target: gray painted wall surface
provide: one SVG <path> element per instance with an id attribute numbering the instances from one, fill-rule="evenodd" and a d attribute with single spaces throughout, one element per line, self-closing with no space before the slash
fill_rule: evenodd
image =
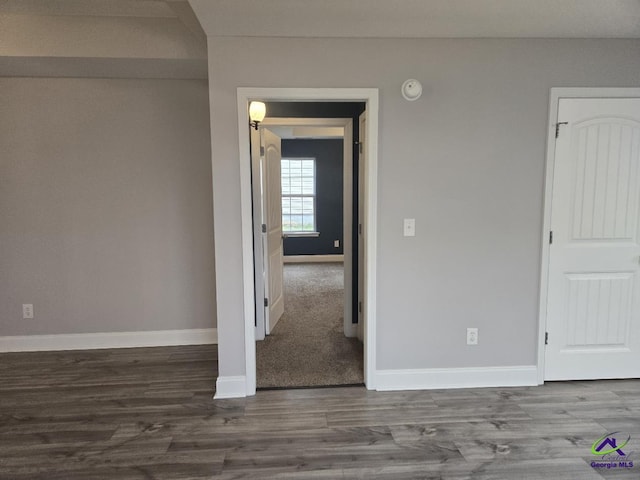
<path id="1" fill-rule="evenodd" d="M 380 89 L 377 333 L 378 369 L 529 365 L 536 362 L 543 191 L 549 88 L 563 86 L 637 86 L 640 78 L 640 40 L 489 40 L 216 38 L 209 37 L 209 59 L 217 263 L 218 271 L 218 313 L 220 342 L 220 371 L 222 375 L 244 375 L 242 279 L 236 87 L 242 86 L 275 87 L 375 87 Z M 423 81 L 424 96 L 414 103 L 401 98 L 400 85 L 409 77 Z M 402 218 L 416 218 L 416 238 L 402 237 Z M 479 346 L 467 347 L 465 341 L 466 327 L 479 327 Z"/>
<path id="2" fill-rule="evenodd" d="M 207 81 L 0 78 L 0 335 L 14 335 L 184 329 L 215 327 L 215 302 L 208 91 Z M 22 320 L 22 303 L 34 303 L 35 320 Z"/>

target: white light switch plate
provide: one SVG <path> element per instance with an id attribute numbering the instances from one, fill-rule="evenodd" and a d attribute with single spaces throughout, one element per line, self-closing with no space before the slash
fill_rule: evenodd
<path id="1" fill-rule="evenodd" d="M 407 237 L 411 237 L 415 236 L 415 219 L 404 219 L 404 236 Z"/>

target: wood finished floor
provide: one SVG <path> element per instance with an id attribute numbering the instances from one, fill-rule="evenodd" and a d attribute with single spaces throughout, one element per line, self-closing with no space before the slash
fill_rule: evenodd
<path id="1" fill-rule="evenodd" d="M 589 451 L 594 440 L 608 432 L 620 431 L 632 436 L 626 451 L 631 460 L 640 461 L 634 452 L 640 452 L 640 380 L 551 383 L 541 387 L 397 392 L 372 392 L 360 387 L 259 392 L 254 398 L 212 401 L 217 366 L 215 345 L 182 347 L 38 353 L 0 354 L 0 479 L 324 479 L 517 479 L 574 480 L 610 478 L 640 479 L 640 464 L 630 470 L 595 470 L 588 464 L 596 458 Z"/>

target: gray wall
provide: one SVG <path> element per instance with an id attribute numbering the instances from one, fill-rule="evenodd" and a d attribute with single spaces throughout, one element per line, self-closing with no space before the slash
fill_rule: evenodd
<path id="1" fill-rule="evenodd" d="M 549 89 L 562 86 L 637 86 L 640 78 L 640 40 L 500 40 L 236 38 L 209 37 L 209 71 L 212 112 L 214 195 L 218 277 L 226 282 L 219 286 L 220 371 L 222 375 L 244 375 L 242 279 L 236 87 L 242 86 L 281 87 L 375 87 L 380 89 L 377 333 L 378 369 L 529 365 L 536 363 L 543 188 Z M 418 102 L 407 102 L 401 97 L 400 86 L 408 77 L 422 80 L 425 94 Z M 416 218 L 416 238 L 402 237 L 402 218 Z M 479 327 L 479 346 L 466 347 L 465 328 Z"/>
<path id="2" fill-rule="evenodd" d="M 0 335 L 14 335 L 206 328 L 216 327 L 211 190 L 210 137 L 207 81 L 197 80 L 135 80 L 0 78 Z M 22 303 L 34 303 L 35 320 L 22 320 Z"/>

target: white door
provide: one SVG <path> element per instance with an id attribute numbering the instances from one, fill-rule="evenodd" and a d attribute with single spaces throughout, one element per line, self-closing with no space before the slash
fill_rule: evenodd
<path id="1" fill-rule="evenodd" d="M 547 312 L 547 327 L 548 343 L 545 350 L 545 380 L 619 378 L 640 377 L 640 255 L 639 228 L 640 98 L 560 99 L 552 197 Z"/>
<path id="2" fill-rule="evenodd" d="M 263 215 L 265 230 L 263 243 L 266 254 L 264 273 L 265 290 L 268 294 L 266 301 L 265 316 L 265 324 L 266 334 L 270 334 L 283 314 L 284 310 L 283 277 L 283 263 L 281 191 L 281 139 L 272 132 L 266 129 L 261 129 L 262 160 L 263 164 L 262 168 L 264 181 L 263 192 L 264 199 L 263 206 Z"/>
<path id="3" fill-rule="evenodd" d="M 254 241 L 254 255 L 255 263 L 254 267 L 255 303 L 256 316 L 255 323 L 256 328 L 255 333 L 256 340 L 264 340 L 265 336 L 265 315 L 266 313 L 265 300 L 268 296 L 264 283 L 265 279 L 265 270 L 264 237 L 262 232 L 264 204 L 263 193 L 264 185 L 262 165 L 263 157 L 261 146 L 261 131 L 250 128 L 251 173 Z"/>
<path id="4" fill-rule="evenodd" d="M 365 228 L 365 183 L 367 163 L 366 111 L 359 116 L 359 151 L 358 174 L 358 299 L 358 326 L 357 335 L 359 340 L 363 342 L 364 336 L 364 307 L 366 302 L 364 298 L 365 286 L 365 273 L 364 275 L 366 261 L 365 254 L 365 240 L 364 236 Z"/>

